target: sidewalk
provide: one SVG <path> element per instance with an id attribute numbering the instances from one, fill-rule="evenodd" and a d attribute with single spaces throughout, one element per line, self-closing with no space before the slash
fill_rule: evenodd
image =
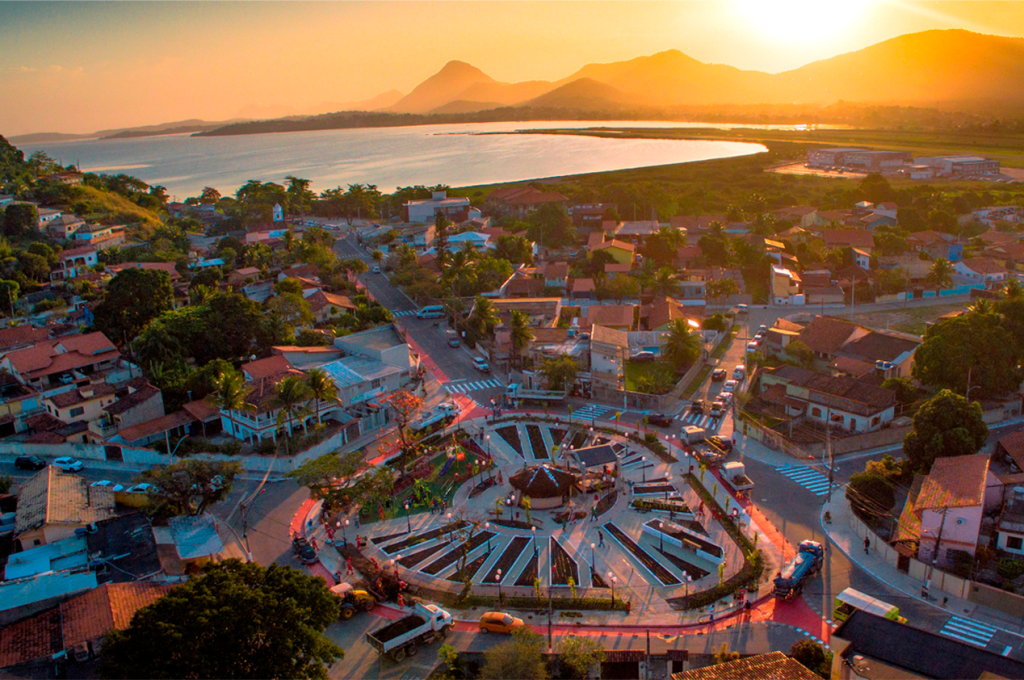
<path id="1" fill-rule="evenodd" d="M 948 602 L 944 608 L 941 601 L 948 595 L 936 588 L 934 578 L 930 597 L 926 599 L 921 596 L 922 582 L 890 564 L 879 555 L 873 538 L 868 552 L 864 552 L 863 543 L 865 535 L 863 528 L 856 519 L 845 497 L 834 493 L 832 503 L 823 507 L 823 511 L 828 510 L 832 516 L 832 524 L 821 523 L 822 528 L 832 541 L 848 558 L 870 574 L 874 578 L 918 601 L 957 616 L 964 616 L 1018 635 L 1024 631 L 1019 620 L 1005 613 L 978 605 L 962 598 L 949 596 Z"/>

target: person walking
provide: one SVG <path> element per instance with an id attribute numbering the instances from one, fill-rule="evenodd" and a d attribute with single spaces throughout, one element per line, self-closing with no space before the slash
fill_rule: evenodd
<path id="1" fill-rule="evenodd" d="M 864 550 L 865 554 L 869 554 L 869 552 L 870 542 L 868 537 L 864 537 Z"/>
<path id="2" fill-rule="evenodd" d="M 604 547 L 604 538 L 603 534 L 601 530 L 598 530 L 599 544 L 600 547 Z"/>

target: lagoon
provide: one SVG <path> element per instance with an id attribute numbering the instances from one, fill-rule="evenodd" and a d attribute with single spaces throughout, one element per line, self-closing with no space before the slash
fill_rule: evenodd
<path id="1" fill-rule="evenodd" d="M 467 186 L 699 161 L 748 155 L 767 151 L 761 144 L 723 141 L 601 138 L 581 135 L 521 134 L 487 134 L 535 129 L 716 127 L 702 123 L 555 121 L 369 128 L 213 137 L 178 135 L 112 140 L 81 140 L 22 145 L 26 155 L 40 148 L 64 164 L 78 163 L 84 172 L 128 173 L 150 184 L 163 185 L 175 201 L 199 195 L 205 186 L 213 186 L 227 196 L 250 179 L 281 182 L 289 175 L 310 179 L 315 191 L 356 183 L 373 184 L 386 193 L 400 186 L 431 185 Z"/>

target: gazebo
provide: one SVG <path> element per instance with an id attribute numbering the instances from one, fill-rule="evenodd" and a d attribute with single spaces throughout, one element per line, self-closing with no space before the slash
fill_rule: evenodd
<path id="1" fill-rule="evenodd" d="M 547 465 L 527 467 L 509 478 L 510 485 L 524 496 L 531 498 L 531 508 L 539 510 L 559 507 L 563 504 L 563 500 L 571 495 L 573 489 L 577 489 L 579 479 L 578 475 Z"/>
<path id="2" fill-rule="evenodd" d="M 570 451 L 570 456 L 575 462 L 580 472 L 582 485 L 586 492 L 600 483 L 606 475 L 614 479 L 619 473 L 620 461 L 615 447 L 611 444 L 603 444 Z"/>

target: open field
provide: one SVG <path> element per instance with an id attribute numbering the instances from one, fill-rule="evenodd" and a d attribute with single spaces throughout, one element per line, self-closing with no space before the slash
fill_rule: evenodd
<path id="1" fill-rule="evenodd" d="M 964 304 L 959 303 L 944 305 L 934 305 L 863 313 L 841 314 L 836 316 L 841 316 L 861 325 L 878 329 L 887 329 L 915 335 L 924 335 L 926 323 L 950 312 L 959 310 L 964 308 Z"/>

